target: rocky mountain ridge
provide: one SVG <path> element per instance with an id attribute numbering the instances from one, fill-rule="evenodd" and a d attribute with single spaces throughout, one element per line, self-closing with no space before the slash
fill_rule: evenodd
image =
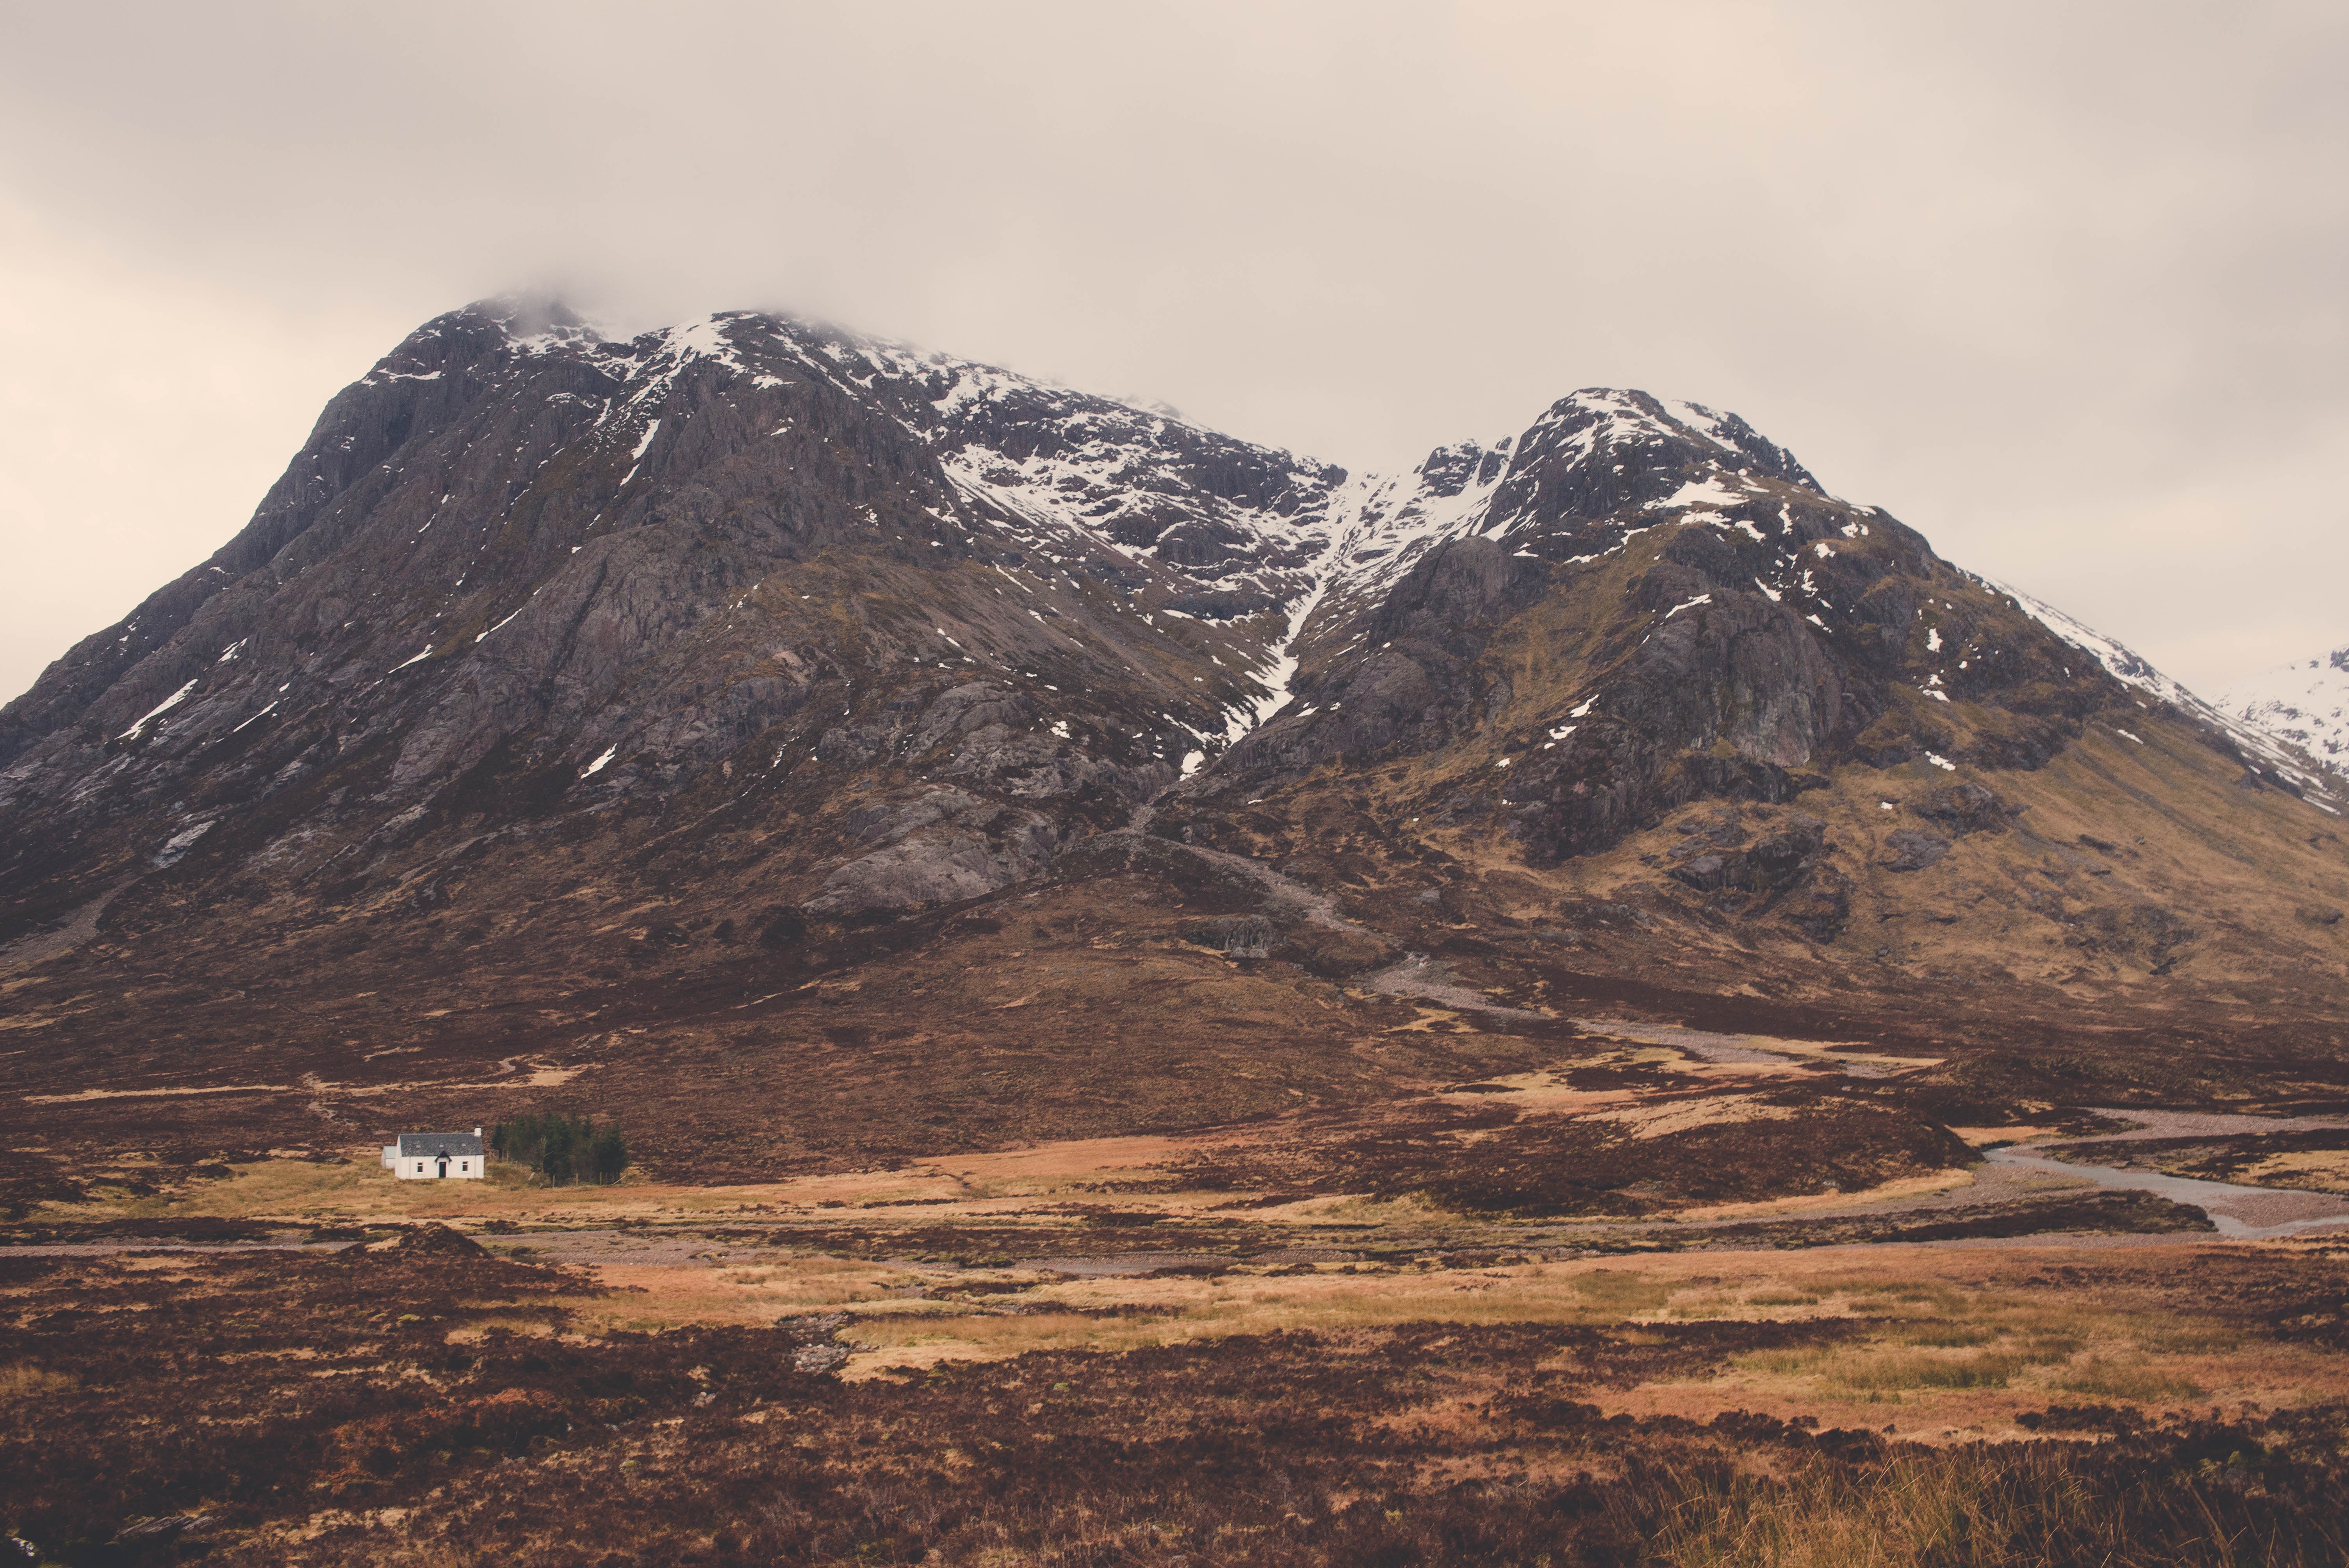
<path id="1" fill-rule="evenodd" d="M 613 343 L 564 312 L 490 303 L 429 322 L 341 395 L 238 538 L 59 661 L 0 717 L 0 961 L 40 1051 L 16 1060 L 19 1083 L 175 1083 L 255 1050 L 289 1081 L 375 1082 L 404 1054 L 572 1073 L 619 1048 L 662 1094 L 707 1077 L 691 1064 L 782 1029 L 908 1040 L 894 1095 L 986 1081 L 975 1061 L 1049 1036 L 1087 1053 L 1143 973 L 1207 1000 L 1157 1020 L 1184 1065 L 1123 1069 L 1078 1112 L 1042 1090 L 1021 1116 L 1201 1119 L 1262 1109 L 1275 1060 L 1300 1096 L 1365 1093 L 1433 1069 L 1362 1032 L 1410 996 L 1482 999 L 1491 1019 L 1559 1019 L 1570 994 L 1832 1000 L 1868 1028 L 2068 1029 L 2067 1008 L 2212 1021 L 2251 995 L 2282 1016 L 2327 1016 L 2349 972 L 2329 911 L 2349 899 L 2326 781 L 2055 613 L 1952 566 L 1891 514 L 1830 496 L 1795 458 L 1732 416 L 1624 390 L 1570 393 L 1514 437 L 1439 448 L 1409 476 L 1363 477 L 1139 407 L 785 317 L 731 312 Z M 1200 1061 L 1241 1062 L 1204 1095 Z"/>
<path id="2" fill-rule="evenodd" d="M 2093 656 L 2110 676 L 2159 704 L 2191 714 L 2223 738 L 2220 745 L 2244 762 L 2247 775 L 2256 781 L 2291 791 L 2334 816 L 2349 806 L 2349 774 L 2344 773 L 2336 731 L 2339 714 L 2323 709 L 2328 689 L 2338 682 L 2318 673 L 2303 679 L 2298 665 L 2271 674 L 2255 686 L 2209 701 L 2199 697 L 2127 646 L 2049 605 L 2005 584 L 1991 583 L 2069 645 Z M 2255 696 L 2255 690 L 2285 691 L 2302 685 L 2305 709 L 2285 696 Z M 2309 671 L 2320 670 L 2320 661 L 2310 661 Z"/>

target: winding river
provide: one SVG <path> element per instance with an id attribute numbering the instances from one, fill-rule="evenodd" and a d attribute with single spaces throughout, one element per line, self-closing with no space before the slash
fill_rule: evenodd
<path id="1" fill-rule="evenodd" d="M 2223 1237 L 2257 1241 L 2330 1226 L 2349 1227 L 2349 1197 L 2329 1193 L 2244 1185 L 2172 1176 L 2151 1171 L 2053 1160 L 2032 1146 L 2013 1145 L 1984 1150 L 1986 1161 L 2049 1175 L 2085 1178 L 2107 1188 L 2140 1191 L 2203 1209 Z M 2274 1131 L 2296 1125 L 2251 1117 L 2197 1118 L 2198 1123 L 2220 1121 L 2237 1124 L 2226 1131 Z M 2134 1133 L 2066 1141 L 2065 1147 L 2075 1149 L 2085 1143 L 2124 1141 L 2176 1135 L 2169 1128 L 2155 1125 Z M 2111 1113 L 2139 1120 L 2151 1120 L 2165 1114 L 2129 1110 Z M 2219 1131 L 2215 1127 L 2198 1126 L 2195 1131 Z"/>

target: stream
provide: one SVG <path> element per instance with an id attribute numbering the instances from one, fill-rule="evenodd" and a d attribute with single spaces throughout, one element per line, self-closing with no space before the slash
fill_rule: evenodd
<path id="1" fill-rule="evenodd" d="M 2155 1172 L 2053 1160 L 2026 1146 L 2013 1145 L 1984 1150 L 1987 1162 L 2018 1167 L 2039 1173 L 2088 1178 L 2107 1188 L 2142 1191 L 2204 1210 L 2223 1237 L 2251 1240 L 2287 1235 L 2323 1226 L 2349 1226 L 2349 1198 L 2333 1194 L 2242 1185 L 2166 1175 Z"/>

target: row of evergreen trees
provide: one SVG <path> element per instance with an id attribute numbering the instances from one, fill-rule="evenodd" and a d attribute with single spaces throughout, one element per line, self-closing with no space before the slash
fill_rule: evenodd
<path id="1" fill-rule="evenodd" d="M 500 1159 L 529 1166 L 554 1186 L 579 1183 L 609 1184 L 617 1181 L 632 1161 L 625 1136 L 617 1122 L 596 1123 L 592 1114 L 574 1118 L 558 1112 L 541 1115 L 525 1114 L 498 1122 L 489 1132 L 489 1150 Z"/>

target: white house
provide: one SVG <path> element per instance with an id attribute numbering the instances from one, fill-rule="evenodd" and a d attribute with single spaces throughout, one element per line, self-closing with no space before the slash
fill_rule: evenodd
<path id="1" fill-rule="evenodd" d="M 396 1141 L 382 1147 L 381 1163 L 401 1180 L 483 1179 L 486 1175 L 482 1130 L 478 1126 L 470 1132 L 398 1133 Z"/>

